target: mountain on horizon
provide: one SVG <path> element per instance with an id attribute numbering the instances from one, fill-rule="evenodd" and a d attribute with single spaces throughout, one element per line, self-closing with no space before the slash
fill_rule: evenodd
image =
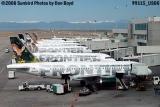
<path id="1" fill-rule="evenodd" d="M 126 20 L 119 20 L 121 21 L 112 22 L 114 21 L 95 22 L 65 22 L 61 21 L 51 22 L 0 22 L 0 31 L 15 30 L 20 30 L 37 29 L 43 29 L 48 30 L 48 29 L 65 30 L 110 30 L 114 28 L 127 28 L 128 26 L 128 21 Z"/>

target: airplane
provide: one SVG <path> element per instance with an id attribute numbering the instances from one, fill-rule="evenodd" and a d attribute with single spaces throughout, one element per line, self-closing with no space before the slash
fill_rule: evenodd
<path id="1" fill-rule="evenodd" d="M 68 62 L 73 61 L 77 62 L 80 61 L 84 62 L 84 61 L 88 62 L 101 61 L 117 61 L 109 56 L 110 55 L 99 53 L 51 53 L 47 52 L 45 53 L 33 53 L 33 55 L 41 61 L 44 62 Z"/>
<path id="2" fill-rule="evenodd" d="M 76 41 L 72 41 L 70 40 L 66 41 L 62 39 L 63 40 L 57 39 L 59 40 L 55 39 L 42 39 L 38 41 L 39 44 L 48 42 L 49 43 L 55 43 L 53 42 L 60 43 L 77 43 L 78 44 L 80 42 Z"/>
<path id="3" fill-rule="evenodd" d="M 37 47 L 42 46 L 47 46 L 45 47 L 50 46 L 82 46 L 78 43 L 80 42 L 74 41 L 66 41 L 66 39 L 60 38 L 56 38 L 46 39 L 36 40 L 38 39 L 34 40 L 33 39 L 30 35 L 29 33 L 21 34 L 22 33 L 18 34 L 18 36 L 23 43 L 27 42 L 34 43 Z M 33 33 L 36 37 L 37 39 L 37 37 L 38 36 Z"/>
<path id="4" fill-rule="evenodd" d="M 15 38 L 13 39 L 11 39 L 11 43 L 14 50 L 15 52 L 16 50 L 17 58 L 16 56 L 17 61 L 24 62 L 20 64 L 19 63 L 15 64 L 11 64 L 7 65 L 7 69 L 9 70 L 22 72 L 31 74 L 36 75 L 48 77 L 61 77 L 67 79 L 65 78 L 69 78 L 72 80 L 83 80 L 89 83 L 88 77 L 89 78 L 105 78 L 109 79 L 118 75 L 116 74 L 124 74 L 131 75 L 131 74 L 139 76 L 146 75 L 150 75 L 152 72 L 148 67 L 140 63 L 124 61 L 109 61 L 83 62 L 72 62 L 68 63 L 64 62 L 37 62 L 38 60 L 32 54 L 28 54 L 30 53 L 28 49 L 26 48 L 20 43 L 16 41 L 17 42 L 15 45 Z M 126 89 L 126 88 L 123 82 L 120 80 L 123 85 L 124 89 Z M 101 81 L 102 80 L 98 81 L 101 82 Z M 18 43 L 18 47 L 17 45 Z"/>
<path id="5" fill-rule="evenodd" d="M 24 63 L 18 64 L 20 63 L 6 65 L 8 66 L 7 67 L 8 71 L 13 71 L 31 74 L 34 75 L 45 77 L 60 78 L 66 79 L 65 80 L 65 82 L 66 84 L 68 79 L 71 80 L 85 81 L 85 83 L 89 84 L 94 81 L 95 84 L 97 82 L 97 78 L 100 78 L 98 82 L 98 83 L 102 83 L 104 78 L 109 80 L 117 77 L 122 85 L 124 89 L 128 89 L 127 88 L 124 82 L 122 81 L 123 75 L 130 75 L 143 76 L 150 75 L 152 72 L 148 67 L 142 64 L 137 62 L 123 61 L 113 61 L 111 62 L 101 61 L 99 62 L 68 62 L 70 63 L 64 62 L 42 62 L 28 63 Z M 92 81 L 91 79 L 92 77 Z"/>
<path id="6" fill-rule="evenodd" d="M 19 42 L 18 43 L 15 39 L 15 37 L 10 37 L 12 47 L 15 52 L 16 56 L 15 58 L 18 62 L 15 64 L 11 64 L 7 65 L 7 68 L 10 72 L 10 70 L 15 71 L 26 73 L 28 73 L 34 75 L 49 77 L 58 77 L 65 78 L 65 80 L 69 78 L 72 80 L 86 81 L 86 83 L 90 83 L 90 78 L 96 79 L 94 78 L 105 78 L 109 79 L 114 77 L 114 78 L 118 75 L 124 74 L 129 75 L 135 75 L 139 76 L 146 75 L 150 75 L 152 72 L 148 67 L 142 64 L 137 62 L 123 61 L 100 61 L 90 62 L 84 61 L 83 63 L 81 62 L 72 62 L 72 61 L 68 63 L 69 62 L 36 62 L 38 61 L 33 54 L 31 54 L 29 50 Z M 120 80 L 123 85 L 124 88 L 127 89 L 126 88 L 123 82 Z M 102 81 L 101 79 L 99 82 Z"/>
<path id="7" fill-rule="evenodd" d="M 151 74 L 151 70 L 144 64 L 136 62 L 126 61 L 116 61 L 110 62 L 103 61 L 99 62 L 82 62 L 84 63 L 78 62 L 72 62 L 68 63 L 64 62 L 44 62 L 26 63 L 21 63 L 11 64 L 7 65 L 7 68 L 21 72 L 27 71 L 25 72 L 28 73 L 38 75 L 51 77 L 54 76 L 66 75 L 70 75 L 70 77 L 74 77 L 71 79 L 81 79 L 86 77 L 95 76 L 114 76 L 115 72 L 116 73 L 133 74 L 138 76 L 143 75 L 149 75 Z M 140 68 L 142 69 L 139 69 Z"/>
<path id="8" fill-rule="evenodd" d="M 23 44 L 21 40 L 18 37 L 10 37 L 10 42 L 11 42 L 11 45 L 15 56 L 18 57 L 17 55 L 19 54 L 19 57 L 20 57 L 20 53 L 18 53 L 18 51 L 17 50 L 21 50 L 21 51 L 19 51 L 19 52 L 21 52 L 22 54 L 21 54 L 22 56 L 25 56 L 25 55 L 23 55 L 23 54 L 26 54 L 34 57 L 35 56 L 36 58 L 35 59 L 38 59 L 39 61 L 42 61 L 42 62 L 70 62 L 70 61 L 87 61 L 88 62 L 88 61 L 117 61 L 109 56 L 109 55 L 106 54 L 103 54 L 103 53 L 51 53 L 51 52 L 43 52 L 43 53 L 39 53 L 39 52 L 38 53 L 32 53 L 28 50 L 28 48 L 25 46 L 25 44 Z M 22 51 L 25 51 L 26 53 L 22 53 Z M 15 46 L 19 46 L 16 49 Z M 23 59 L 22 57 L 21 59 Z M 16 62 L 18 62 L 17 60 Z M 27 52 L 29 52 L 27 53 Z"/>
<path id="9" fill-rule="evenodd" d="M 36 42 L 36 44 L 35 44 L 38 48 L 39 46 L 83 46 L 78 41 L 65 41 L 57 38 L 51 38 L 51 39 L 42 39 L 39 41 Z M 32 38 L 30 37 L 32 39 Z M 84 45 L 83 45 L 84 46 Z"/>
<path id="10" fill-rule="evenodd" d="M 29 40 L 24 38 L 26 38 L 23 34 L 18 34 L 19 37 L 22 42 L 22 43 L 26 43 L 30 48 L 32 52 L 55 52 L 53 53 L 58 52 L 73 53 L 90 53 L 93 51 L 88 48 L 89 47 L 82 46 L 79 44 L 70 42 L 69 40 L 68 42 L 70 43 L 65 43 L 68 41 L 60 42 L 58 42 L 59 40 L 56 42 L 56 40 L 52 41 L 54 40 L 46 40 L 43 42 L 39 44 L 36 44 L 31 41 L 33 41 L 31 37 L 28 34 L 27 38 L 30 38 Z M 50 41 L 52 42 L 49 42 Z"/>
<path id="11" fill-rule="evenodd" d="M 62 46 L 58 47 L 54 47 L 52 46 L 48 47 L 42 46 L 44 47 L 38 47 L 37 53 L 38 52 L 63 52 L 70 53 L 68 52 L 75 53 L 90 53 L 93 51 L 88 48 L 89 47 L 79 46 L 66 46 L 60 47 Z"/>
<path id="12" fill-rule="evenodd" d="M 43 46 L 47 47 L 54 46 L 54 47 L 61 46 L 82 46 L 80 44 L 74 43 L 66 43 L 54 42 L 54 43 L 40 44 L 36 44 L 37 47 L 45 47 Z"/>

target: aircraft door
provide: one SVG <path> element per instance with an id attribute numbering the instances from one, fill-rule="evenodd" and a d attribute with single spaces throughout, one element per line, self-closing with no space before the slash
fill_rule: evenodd
<path id="1" fill-rule="evenodd" d="M 46 76 L 44 71 L 41 71 L 40 76 L 43 76 L 41 77 Z"/>

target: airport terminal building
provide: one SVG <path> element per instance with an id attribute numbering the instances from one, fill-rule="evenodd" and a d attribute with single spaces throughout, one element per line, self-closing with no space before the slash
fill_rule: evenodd
<path id="1" fill-rule="evenodd" d="M 133 19 L 130 23 L 128 27 L 128 34 L 129 38 L 135 43 L 131 43 L 139 46 L 154 45 L 160 45 L 160 41 L 159 43 L 160 39 L 160 17 L 148 17 L 150 18 L 142 19 Z"/>

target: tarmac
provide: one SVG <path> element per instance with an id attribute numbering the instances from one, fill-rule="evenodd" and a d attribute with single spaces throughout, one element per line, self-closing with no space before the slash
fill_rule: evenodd
<path id="1" fill-rule="evenodd" d="M 6 65 L 10 63 L 11 61 L 11 52 L 9 53 L 5 53 L 3 48 L 7 47 L 8 45 L 8 41 L 3 41 L 7 44 L 6 45 L 0 46 L 0 57 L 0 107 L 160 107 L 160 95 L 155 95 L 152 84 L 151 82 L 147 83 L 147 90 L 145 91 L 137 91 L 134 89 L 130 88 L 130 89 L 126 91 L 114 90 L 101 90 L 97 92 L 99 93 L 94 93 L 88 96 L 82 97 L 78 97 L 76 93 L 77 93 L 77 91 L 80 87 L 79 82 L 71 81 L 71 85 L 73 89 L 73 92 L 62 95 L 56 95 L 52 93 L 49 93 L 44 90 L 40 91 L 18 91 L 18 85 L 25 81 L 42 81 L 54 83 L 62 83 L 63 81 L 64 80 L 56 79 L 46 78 L 20 73 L 16 73 L 16 78 L 14 79 L 8 79 L 8 73 L 6 67 Z M 152 67 L 152 70 L 154 70 L 154 72 L 158 72 L 160 68 L 160 66 L 155 66 L 157 67 Z"/>

